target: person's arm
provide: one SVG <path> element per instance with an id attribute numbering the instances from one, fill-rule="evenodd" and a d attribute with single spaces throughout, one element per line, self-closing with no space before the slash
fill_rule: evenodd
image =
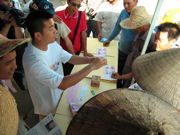
<path id="1" fill-rule="evenodd" d="M 73 54 L 74 56 L 75 54 L 72 43 L 68 36 L 66 37 L 64 37 L 63 40 L 64 40 L 69 53 Z"/>
<path id="2" fill-rule="evenodd" d="M 5 12 L 0 12 L 0 18 L 3 20 L 12 21 L 13 19 L 14 18 L 10 17 L 12 15 L 8 12 L 3 13 Z M 0 34 L 1 34 L 6 37 L 7 37 L 9 30 L 11 26 L 11 23 L 7 24 L 5 24 L 3 28 L 1 28 Z"/>
<path id="3" fill-rule="evenodd" d="M 15 33 L 15 37 L 16 39 L 20 38 L 24 38 L 23 33 L 21 29 L 21 28 L 16 25 L 14 25 Z"/>
<path id="4" fill-rule="evenodd" d="M 97 20 L 98 32 L 98 40 L 100 41 L 102 37 L 102 22 L 98 21 Z"/>
<path id="5" fill-rule="evenodd" d="M 91 63 L 78 72 L 75 73 L 64 77 L 58 88 L 64 90 L 74 85 L 80 81 L 84 78 L 92 71 L 98 69 L 103 66 L 107 64 L 107 60 L 102 57 L 96 57 Z"/>
<path id="6" fill-rule="evenodd" d="M 110 41 L 114 39 L 119 33 L 121 30 L 120 24 L 121 18 L 121 14 L 120 14 L 115 26 L 111 34 L 108 38 L 109 41 L 110 39 Z"/>
<path id="7" fill-rule="evenodd" d="M 6 24 L 2 29 L 0 32 L 2 35 L 7 37 L 9 30 L 11 26 L 11 24 Z"/>
<path id="8" fill-rule="evenodd" d="M 81 34 L 82 46 L 84 46 L 84 56 L 88 56 L 92 57 L 93 55 L 87 52 L 87 35 L 86 31 L 82 31 Z"/>
<path id="9" fill-rule="evenodd" d="M 24 37 L 20 27 L 18 27 L 15 21 L 15 20 L 14 18 L 10 24 L 6 24 L 4 27 L 0 32 L 2 35 L 7 36 L 11 26 L 14 26 L 15 33 L 15 37 L 16 39 L 19 38 L 23 38 Z"/>
<path id="10" fill-rule="evenodd" d="M 61 23 L 62 21 L 62 20 L 58 15 L 54 14 L 53 16 L 53 20 L 58 23 Z"/>
<path id="11" fill-rule="evenodd" d="M 117 73 L 112 73 L 111 77 L 115 79 L 123 80 L 130 79 L 133 77 L 133 73 L 132 72 L 127 74 L 120 75 L 116 72 Z"/>
<path id="12" fill-rule="evenodd" d="M 108 47 L 111 41 L 112 40 L 118 35 L 121 30 L 120 24 L 121 18 L 121 14 L 120 14 L 115 26 L 112 32 L 108 38 L 109 39 L 103 42 L 103 46 L 107 47 L 107 45 Z"/>
<path id="13" fill-rule="evenodd" d="M 75 55 L 74 54 L 68 62 L 69 63 L 74 64 L 72 65 L 86 64 L 90 63 L 96 58 L 94 57 L 82 57 Z"/>

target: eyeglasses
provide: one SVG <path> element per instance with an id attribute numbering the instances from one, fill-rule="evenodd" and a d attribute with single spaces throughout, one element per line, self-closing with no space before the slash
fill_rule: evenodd
<path id="1" fill-rule="evenodd" d="M 70 4 L 74 7 L 80 8 L 81 6 L 81 4 L 77 4 L 73 2 L 70 2 Z"/>

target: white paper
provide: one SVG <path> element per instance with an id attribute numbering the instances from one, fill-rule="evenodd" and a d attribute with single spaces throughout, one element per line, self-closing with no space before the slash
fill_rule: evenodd
<path id="1" fill-rule="evenodd" d="M 97 57 L 102 57 L 106 58 L 107 54 L 106 48 L 101 47 L 97 47 Z"/>
<path id="2" fill-rule="evenodd" d="M 25 134 L 26 135 L 62 135 L 61 131 L 57 123 L 53 117 L 52 114 L 50 114 L 42 120 L 36 125 Z"/>
<path id="3" fill-rule="evenodd" d="M 106 65 L 105 67 L 104 65 L 104 78 L 107 80 L 117 80 L 112 78 L 111 77 L 112 73 L 116 71 L 115 70 L 114 66 L 110 66 Z"/>

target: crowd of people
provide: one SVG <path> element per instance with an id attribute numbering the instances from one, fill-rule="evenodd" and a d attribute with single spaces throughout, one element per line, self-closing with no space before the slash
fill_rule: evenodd
<path id="1" fill-rule="evenodd" d="M 79 82 L 88 75 L 91 71 L 96 70 L 107 64 L 107 60 L 102 57 L 96 57 L 87 51 L 87 37 L 89 37 L 91 32 L 92 32 L 93 37 L 102 42 L 102 38 L 106 38 L 103 44 L 107 48 L 112 40 L 118 41 L 118 72 L 112 74 L 112 78 L 117 79 L 117 88 L 127 88 L 131 85 L 131 81 L 133 77 L 132 68 L 133 61 L 140 55 L 151 24 L 152 16 L 148 14 L 145 6 L 137 6 L 139 0 L 124 0 L 120 3 L 121 0 L 101 0 L 97 1 L 89 0 L 67 0 L 67 7 L 63 10 L 59 11 L 55 11 L 53 4 L 49 1 L 45 0 L 30 0 L 23 4 L 18 4 L 17 1 L 9 0 L 0 0 L 0 85 L 0 104 L 6 105 L 13 109 L 10 112 L 0 111 L 1 116 L 0 121 L 0 134 L 5 135 L 16 135 L 19 127 L 18 126 L 18 111 L 16 107 L 16 103 L 13 98 L 3 80 L 8 80 L 13 78 L 21 89 L 29 92 L 33 105 L 34 113 L 39 115 L 39 120 L 41 120 L 51 112 L 55 116 L 56 109 L 61 98 L 63 91 Z M 170 12 L 177 16 L 160 24 L 155 28 L 152 34 L 147 48 L 146 53 L 170 49 L 176 44 L 180 34 L 180 9 L 174 9 L 178 12 Z M 78 64 L 89 64 L 85 67 L 76 73 L 71 73 L 73 66 Z M 4 123 L 2 117 L 5 117 L 10 122 L 14 123 L 13 130 L 8 130 L 10 127 Z M 80 52 L 83 52 L 84 56 L 79 56 Z M 13 116 L 13 119 L 6 116 L 8 115 Z M 5 94 L 8 98 L 4 98 Z"/>

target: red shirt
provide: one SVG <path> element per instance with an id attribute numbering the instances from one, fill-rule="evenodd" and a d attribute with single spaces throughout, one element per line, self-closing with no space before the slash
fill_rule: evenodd
<path id="1" fill-rule="evenodd" d="M 71 31 L 69 35 L 68 36 L 71 41 L 73 40 L 73 38 L 74 34 L 78 19 L 79 13 L 79 11 L 76 12 L 72 18 L 67 12 L 67 7 L 66 9 L 61 11 L 57 11 L 56 14 L 57 15 L 61 18 L 62 18 L 62 19 L 67 26 L 68 26 Z M 81 41 L 81 33 L 82 31 L 86 31 L 87 29 L 86 17 L 84 12 L 82 12 L 81 15 L 81 17 L 78 30 L 77 31 L 77 32 L 74 43 L 73 47 L 75 52 L 75 53 L 79 51 L 80 51 Z M 63 49 L 67 51 L 67 48 L 65 44 L 64 39 L 63 41 L 61 38 L 60 43 L 63 48 Z M 83 51 L 83 46 L 82 49 Z"/>

